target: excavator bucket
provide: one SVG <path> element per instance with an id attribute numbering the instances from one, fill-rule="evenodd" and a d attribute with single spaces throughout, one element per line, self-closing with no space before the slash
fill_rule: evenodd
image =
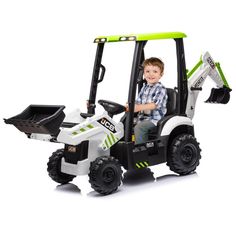
<path id="1" fill-rule="evenodd" d="M 27 134 L 35 133 L 44 134 L 49 134 L 53 135 L 59 132 L 59 128 L 62 122 L 65 117 L 63 110 L 66 106 L 58 105 L 29 105 L 23 112 L 18 115 L 15 116 L 8 119 L 4 119 L 5 123 L 14 125 L 18 130 Z"/>
<path id="2" fill-rule="evenodd" d="M 212 88 L 211 91 L 210 97 L 204 102 L 211 103 L 216 103 L 227 104 L 229 102 L 230 98 L 230 92 L 233 91 L 229 88 L 224 86 L 225 87 L 219 88 Z"/>

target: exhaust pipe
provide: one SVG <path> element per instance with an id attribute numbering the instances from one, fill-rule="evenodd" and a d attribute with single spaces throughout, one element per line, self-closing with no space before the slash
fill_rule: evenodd
<path id="1" fill-rule="evenodd" d="M 216 103 L 227 104 L 229 102 L 230 98 L 230 92 L 233 90 L 225 86 L 221 87 L 223 88 L 213 88 L 211 89 L 211 93 L 209 97 L 205 102 L 208 103 Z"/>

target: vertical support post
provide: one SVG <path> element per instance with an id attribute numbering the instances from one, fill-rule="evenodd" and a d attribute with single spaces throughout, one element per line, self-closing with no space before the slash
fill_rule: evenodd
<path id="1" fill-rule="evenodd" d="M 125 134 L 124 139 L 125 137 L 125 142 L 131 142 L 132 140 L 132 131 L 134 114 L 135 98 L 136 94 L 137 82 L 139 70 L 139 65 L 140 65 L 143 54 L 143 49 L 146 43 L 146 41 L 140 41 L 136 42 L 133 58 L 132 68 L 131 73 L 129 89 L 128 101 L 129 111 L 127 114 L 125 126 Z"/>
<path id="2" fill-rule="evenodd" d="M 177 63 L 178 83 L 177 105 L 177 111 L 179 115 L 186 115 L 186 109 L 188 94 L 187 81 L 187 77 L 185 59 L 184 48 L 183 39 L 181 38 L 177 38 L 179 39 L 175 39 L 176 43 Z"/>
<path id="3" fill-rule="evenodd" d="M 91 114 L 95 114 L 95 105 L 97 90 L 98 81 L 99 77 L 99 73 L 100 71 L 102 58 L 104 46 L 104 43 L 98 43 L 97 48 L 94 65 L 93 71 L 91 84 L 90 89 L 90 93 L 87 108 L 87 112 Z"/>

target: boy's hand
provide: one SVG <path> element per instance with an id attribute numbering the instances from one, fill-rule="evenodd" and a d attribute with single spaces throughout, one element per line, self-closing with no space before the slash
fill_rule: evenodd
<path id="1" fill-rule="evenodd" d="M 139 108 L 140 105 L 136 104 L 135 103 L 134 112 L 139 112 L 140 111 Z M 125 108 L 126 106 L 126 112 L 130 111 L 129 110 L 129 107 L 127 103 L 126 102 Z"/>
<path id="2" fill-rule="evenodd" d="M 128 104 L 126 102 L 125 107 L 126 108 L 125 112 L 128 112 L 129 111 Z"/>
<path id="3" fill-rule="evenodd" d="M 143 105 L 141 104 L 135 104 L 134 111 L 134 112 L 138 112 L 142 110 L 143 110 Z"/>

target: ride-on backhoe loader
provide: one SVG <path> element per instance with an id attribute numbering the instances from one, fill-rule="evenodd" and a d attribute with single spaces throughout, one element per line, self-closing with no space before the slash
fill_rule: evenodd
<path id="1" fill-rule="evenodd" d="M 26 134 L 28 138 L 64 144 L 64 148 L 55 151 L 49 159 L 48 170 L 49 176 L 55 181 L 62 184 L 70 182 L 78 175 L 89 174 L 89 180 L 93 189 L 102 194 L 110 194 L 117 190 L 122 181 L 122 167 L 126 170 L 140 169 L 166 162 L 171 170 L 181 175 L 186 175 L 194 171 L 199 164 L 201 150 L 194 134 L 194 126 L 192 121 L 198 95 L 208 75 L 215 82 L 216 87 L 211 90 L 210 98 L 205 102 L 227 104 L 230 98 L 230 89 L 219 63 L 216 63 L 208 52 L 204 53 L 199 61 L 192 70 L 187 73 L 185 59 L 183 39 L 186 35 L 180 32 L 164 33 L 139 34 L 98 37 L 93 42 L 97 44 L 97 48 L 92 78 L 87 113 L 82 113 L 78 110 L 65 116 L 63 110 L 66 106 L 31 105 L 18 115 L 8 119 L 4 119 L 6 124 L 11 124 Z M 177 60 L 177 88 L 167 88 L 168 99 L 167 104 L 167 112 L 154 129 L 150 131 L 148 141 L 141 144 L 135 144 L 133 140 L 135 120 L 134 110 L 136 90 L 140 90 L 144 82 L 142 78 L 143 72 L 142 64 L 145 58 L 145 46 L 149 40 L 159 40 L 170 39 L 175 40 Z M 126 42 L 132 40 L 135 44 L 128 96 L 128 102 L 129 112 L 123 105 L 107 100 L 96 100 L 97 88 L 103 80 L 106 70 L 102 62 L 103 51 L 105 44 L 112 42 Z M 105 108 L 102 114 L 95 114 L 96 102 Z M 125 112 L 119 123 L 113 120 L 113 116 Z"/>

